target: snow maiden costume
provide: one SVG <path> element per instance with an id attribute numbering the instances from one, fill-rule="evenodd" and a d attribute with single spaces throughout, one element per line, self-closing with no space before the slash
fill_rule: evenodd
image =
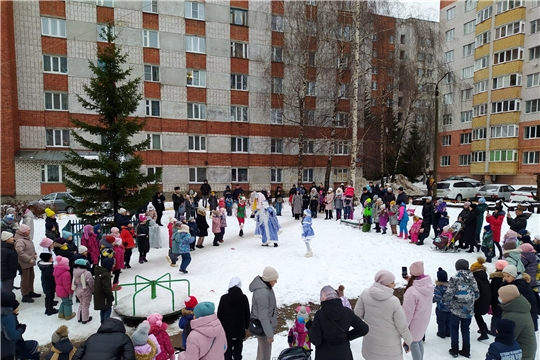
<path id="1" fill-rule="evenodd" d="M 263 201 L 262 208 L 260 211 L 258 211 L 255 217 L 256 223 L 255 236 L 262 237 L 262 246 L 269 246 L 270 242 L 274 244 L 274 248 L 278 246 L 278 235 L 281 228 L 278 221 L 274 208 L 270 207 L 267 201 Z"/>
<path id="2" fill-rule="evenodd" d="M 307 253 L 305 255 L 306 257 L 310 257 L 314 254 L 313 253 L 310 246 L 310 242 L 311 240 L 314 236 L 314 232 L 312 228 L 312 220 L 311 213 L 309 209 L 305 209 L 307 210 L 304 210 L 304 217 L 302 220 L 302 238 L 305 244 L 307 249 Z"/>

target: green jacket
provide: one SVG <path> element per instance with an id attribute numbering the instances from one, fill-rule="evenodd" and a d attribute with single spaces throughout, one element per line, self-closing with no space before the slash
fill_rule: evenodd
<path id="1" fill-rule="evenodd" d="M 523 354 L 522 360 L 534 360 L 536 352 L 536 341 L 534 327 L 530 313 L 531 306 L 524 296 L 521 295 L 509 303 L 498 305 L 503 309 L 502 319 L 506 319 L 514 321 L 516 325 L 514 332 L 514 339 L 520 344 Z"/>
<path id="2" fill-rule="evenodd" d="M 105 310 L 112 307 L 114 299 L 111 283 L 111 272 L 104 268 L 100 266 L 96 266 L 94 272 L 95 277 L 94 292 L 94 310 Z"/>
<path id="3" fill-rule="evenodd" d="M 480 234 L 482 231 L 484 220 L 484 216 L 485 212 L 488 207 L 488 205 L 484 204 L 478 204 L 476 209 L 479 211 L 479 215 L 478 216 L 476 232 L 475 234 Z"/>

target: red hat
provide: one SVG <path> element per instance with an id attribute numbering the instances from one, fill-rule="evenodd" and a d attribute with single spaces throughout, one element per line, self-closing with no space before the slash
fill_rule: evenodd
<path id="1" fill-rule="evenodd" d="M 105 239 L 108 243 L 113 244 L 115 240 L 115 237 L 111 235 L 107 235 L 106 237 L 105 235 Z"/>
<path id="2" fill-rule="evenodd" d="M 184 303 L 186 308 L 193 309 L 198 305 L 198 301 L 196 297 L 194 296 L 190 296 L 186 298 Z"/>

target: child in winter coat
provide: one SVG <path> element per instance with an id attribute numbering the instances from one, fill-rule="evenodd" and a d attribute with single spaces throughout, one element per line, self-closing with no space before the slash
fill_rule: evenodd
<path id="1" fill-rule="evenodd" d="M 193 217 L 189 217 L 187 225 L 188 224 L 190 231 L 191 240 L 190 241 L 190 250 L 193 251 L 195 250 L 195 243 L 198 231 L 198 228 L 194 218 Z"/>
<path id="2" fill-rule="evenodd" d="M 208 203 L 211 211 L 217 210 L 218 204 L 218 200 L 216 195 L 215 192 L 212 191 L 208 200 Z"/>
<path id="3" fill-rule="evenodd" d="M 219 246 L 219 242 L 221 241 L 221 225 L 220 212 L 217 210 L 213 210 L 212 213 L 212 231 L 214 235 L 213 246 Z"/>
<path id="4" fill-rule="evenodd" d="M 221 208 L 219 209 L 220 213 L 220 231 L 221 229 L 220 237 L 220 243 L 223 243 L 224 241 L 225 230 L 227 226 L 227 216 L 224 208 Z"/>
<path id="5" fill-rule="evenodd" d="M 449 225 L 449 219 L 448 214 L 446 211 L 442 211 L 440 214 L 440 218 L 438 221 L 436 230 L 435 235 L 435 237 L 439 236 L 442 232 L 444 228 L 445 227 Z"/>
<path id="6" fill-rule="evenodd" d="M 410 236 L 411 240 L 410 243 L 416 244 L 418 241 L 420 230 L 422 227 L 422 218 L 421 220 L 417 215 L 413 216 L 413 224 L 411 227 L 410 232 Z"/>
<path id="7" fill-rule="evenodd" d="M 530 277 L 529 286 L 535 290 L 535 295 L 537 291 L 537 278 L 536 280 L 538 269 L 538 263 L 535 250 L 533 246 L 529 243 L 525 243 L 520 245 L 520 249 L 522 250 L 521 255 L 521 260 L 523 264 L 525 269 L 525 273 L 527 273 Z"/>
<path id="8" fill-rule="evenodd" d="M 146 258 L 147 254 L 150 250 L 149 231 L 149 227 L 147 223 L 147 217 L 140 213 L 139 218 L 140 223 L 137 227 L 137 244 L 139 252 L 139 263 L 142 264 L 148 262 Z"/>
<path id="9" fill-rule="evenodd" d="M 304 210 L 304 215 L 302 219 L 302 240 L 303 240 L 305 244 L 307 249 L 307 254 L 306 252 L 305 257 L 309 257 L 313 256 L 313 253 L 310 246 L 310 242 L 314 236 L 314 232 L 312 228 L 312 221 L 311 212 L 309 209 L 305 209 L 307 210 Z"/>
<path id="10" fill-rule="evenodd" d="M 382 234 L 386 234 L 387 229 L 388 217 L 388 212 L 385 204 L 381 204 L 379 207 L 379 224 L 382 230 Z"/>
<path id="11" fill-rule="evenodd" d="M 498 294 L 498 290 L 502 285 L 504 278 L 503 270 L 509 263 L 505 260 L 498 260 L 495 264 L 496 271 L 489 275 L 490 280 L 491 300 L 492 317 L 491 318 L 490 331 L 491 335 L 495 335 L 496 325 L 498 321 L 502 316 L 502 310 L 499 306 Z"/>
<path id="12" fill-rule="evenodd" d="M 169 251 L 169 253 L 166 257 L 166 259 L 169 263 L 171 267 L 175 267 L 178 266 L 176 263 L 180 254 L 177 251 L 175 254 L 175 250 L 178 251 L 174 241 L 174 236 L 179 232 L 181 225 L 182 227 L 182 222 L 178 221 L 176 221 L 174 225 L 171 229 L 172 233 L 171 238 L 171 247 Z"/>
<path id="13" fill-rule="evenodd" d="M 200 249 L 204 248 L 203 242 L 205 237 L 208 236 L 208 230 L 209 226 L 206 219 L 206 209 L 202 207 L 198 207 L 196 211 L 196 223 L 198 230 L 198 238 L 197 243 L 195 247 Z"/>
<path id="14" fill-rule="evenodd" d="M 398 217 L 399 227 L 399 233 L 398 237 L 407 240 L 408 238 L 408 233 L 407 226 L 409 218 L 409 216 L 407 212 L 405 203 L 401 202 L 399 209 Z"/>
<path id="15" fill-rule="evenodd" d="M 382 199 L 377 197 L 375 200 L 375 202 L 373 205 L 373 212 L 372 210 L 373 217 L 373 221 L 375 225 L 375 229 L 377 233 L 381 233 L 379 214 L 380 216 L 380 206 L 384 204 L 383 203 Z"/>
<path id="16" fill-rule="evenodd" d="M 371 200 L 369 197 L 364 203 L 362 232 L 369 232 L 371 229 L 372 217 L 373 211 L 372 207 Z"/>
<path id="17" fill-rule="evenodd" d="M 190 248 L 190 244 L 191 236 L 189 232 L 189 228 L 186 224 L 177 223 L 176 227 L 177 229 L 175 234 L 173 234 L 173 253 L 175 257 L 172 264 L 175 264 L 179 254 L 182 258 L 182 260 L 179 271 L 185 274 L 188 274 L 187 267 L 191 261 Z"/>
<path id="18" fill-rule="evenodd" d="M 178 220 L 171 216 L 169 216 L 169 222 L 167 226 L 168 230 L 169 240 L 169 254 L 171 253 L 172 247 L 172 242 L 173 228 Z"/>
<path id="19" fill-rule="evenodd" d="M 97 236 L 94 232 L 94 226 L 88 224 L 83 227 L 83 233 L 81 237 L 81 245 L 86 246 L 92 260 L 92 264 L 97 264 L 99 260 L 99 256 L 100 252 Z"/>
<path id="20" fill-rule="evenodd" d="M 451 314 L 449 305 L 444 302 L 443 299 L 445 293 L 448 287 L 448 276 L 446 271 L 439 266 L 437 274 L 437 279 L 433 297 L 433 303 L 436 303 L 436 319 L 438 327 L 437 336 L 443 339 L 446 337 L 450 337 L 450 316 Z"/>
<path id="21" fill-rule="evenodd" d="M 486 216 L 486 222 L 491 225 L 491 229 L 493 234 L 493 241 L 495 245 L 499 251 L 499 255 L 498 259 L 502 259 L 502 251 L 500 243 L 501 228 L 503 223 L 505 219 L 505 214 L 502 210 L 502 205 L 497 205 L 492 216 L 487 209 Z"/>
<path id="22" fill-rule="evenodd" d="M 57 256 L 56 260 L 57 262 L 54 266 L 53 273 L 56 285 L 55 290 L 56 294 L 62 299 L 59 308 L 58 317 L 62 319 L 69 320 L 75 317 L 76 313 L 72 311 L 72 297 L 73 293 L 72 286 L 72 282 L 70 273 L 69 260 L 62 256 Z"/>
<path id="23" fill-rule="evenodd" d="M 491 225 L 487 224 L 489 225 L 484 226 L 484 232 L 482 236 L 482 240 L 481 249 L 484 254 L 485 254 L 486 258 L 486 262 L 491 263 L 491 261 L 494 256 L 493 234 L 491 230 Z"/>
<path id="24" fill-rule="evenodd" d="M 122 226 L 122 230 L 120 234 L 124 248 L 124 258 L 123 262 L 124 264 L 124 268 L 129 269 L 131 268 L 130 263 L 133 248 L 135 247 L 134 235 L 133 226 L 131 222 L 126 226 Z M 118 228 L 111 228 L 111 233 L 114 229 L 118 230 Z"/>
<path id="25" fill-rule="evenodd" d="M 225 204 L 227 215 L 228 216 L 232 216 L 232 210 L 234 202 L 233 201 L 232 197 L 227 197 L 225 200 Z"/>
<path id="26" fill-rule="evenodd" d="M 522 350 L 520 345 L 514 338 L 515 322 L 511 320 L 503 319 L 497 322 L 496 331 L 494 334 L 495 338 L 494 342 L 490 345 L 486 354 L 486 360 L 503 360 L 507 359 L 522 360 Z"/>
<path id="27" fill-rule="evenodd" d="M 168 325 L 163 322 L 163 315 L 156 313 L 154 313 L 147 316 L 147 321 L 149 322 L 150 326 L 149 334 L 155 337 L 161 350 L 157 356 L 156 355 L 156 360 L 175 360 L 175 351 L 173 347 L 169 336 L 167 332 Z"/>
<path id="28" fill-rule="evenodd" d="M 89 309 L 92 298 L 92 294 L 94 289 L 94 280 L 91 273 L 87 268 L 87 260 L 79 259 L 75 261 L 73 273 L 72 287 L 71 287 L 77 297 L 80 301 L 80 305 L 77 313 L 78 321 L 85 324 L 92 320 L 92 318 L 89 314 Z"/>
<path id="29" fill-rule="evenodd" d="M 399 208 L 394 200 L 390 200 L 390 206 L 388 210 L 389 221 L 392 233 L 392 235 L 396 235 L 397 237 L 397 225 L 399 224 L 398 219 Z"/>
<path id="30" fill-rule="evenodd" d="M 218 208 L 216 208 L 220 210 L 223 209 L 225 210 L 226 205 L 225 202 L 225 198 L 223 197 L 221 197 L 218 201 Z"/>
<path id="31" fill-rule="evenodd" d="M 102 323 L 111 316 L 112 306 L 114 299 L 111 283 L 111 275 L 115 260 L 114 258 L 103 258 L 101 261 L 101 266 L 96 266 L 94 273 L 95 274 L 94 293 L 94 309 L 100 311 L 100 319 Z"/>
<path id="32" fill-rule="evenodd" d="M 141 322 L 134 332 L 131 337 L 133 344 L 135 352 L 135 360 L 155 360 L 158 355 L 161 351 L 158 341 L 155 336 L 149 334 L 150 328 L 151 327 L 148 321 Z"/>
<path id="33" fill-rule="evenodd" d="M 56 287 L 55 278 L 53 274 L 53 263 L 52 254 L 44 252 L 40 254 L 40 259 L 37 264 L 39 269 L 41 270 L 41 283 L 43 291 L 45 295 L 45 314 L 49 316 L 58 313 L 58 310 L 54 308 L 55 289 Z M 52 242 L 49 238 L 43 238 L 48 240 Z"/>
<path id="34" fill-rule="evenodd" d="M 179 323 L 179 328 L 183 330 L 182 335 L 182 347 L 186 350 L 186 341 L 188 336 L 191 329 L 190 323 L 193 318 L 194 314 L 193 310 L 198 304 L 197 298 L 193 296 L 190 296 L 184 301 L 185 307 L 182 311 L 182 314 Z"/>
<path id="35" fill-rule="evenodd" d="M 339 187 L 338 187 L 335 192 L 334 201 L 335 205 L 334 205 L 336 212 L 336 220 L 341 220 L 342 215 L 343 203 L 343 197 L 342 199 L 343 194 L 343 190 Z"/>
<path id="36" fill-rule="evenodd" d="M 77 349 L 71 342 L 68 336 L 69 334 L 68 329 L 66 325 L 62 325 L 52 334 L 51 338 L 51 342 L 52 346 L 50 352 L 45 356 L 44 360 L 71 360 L 74 356 Z"/>
<path id="37" fill-rule="evenodd" d="M 55 223 L 49 222 L 47 222 L 45 226 L 46 227 L 45 236 L 46 237 L 51 239 L 54 240 L 58 237 L 56 231 L 57 233 L 57 227 L 56 229 Z"/>
<path id="38" fill-rule="evenodd" d="M 74 260 L 75 261 L 79 259 L 84 259 L 87 263 L 87 268 L 93 275 L 93 265 L 92 260 L 88 252 L 88 250 L 85 246 L 81 245 L 78 248 L 78 254 L 75 255 Z"/>
<path id="39" fill-rule="evenodd" d="M 293 347 L 298 346 L 302 347 L 307 350 L 311 350 L 311 344 L 309 340 L 308 330 L 306 327 L 306 325 L 309 320 L 311 309 L 306 306 L 298 306 L 296 309 L 297 315 L 296 319 L 293 325 L 290 329 L 288 335 L 288 341 L 289 347 Z"/>
<path id="40" fill-rule="evenodd" d="M 113 258 L 114 256 L 113 244 L 116 240 L 114 236 L 110 235 L 105 235 L 101 241 L 100 242 L 100 259 L 109 258 Z"/>
<path id="41" fill-rule="evenodd" d="M 114 279 L 113 280 L 113 291 L 117 290 L 121 290 L 123 288 L 119 284 L 119 279 L 121 271 L 124 268 L 123 264 L 125 253 L 124 247 L 123 247 L 121 238 L 116 238 L 113 244 L 114 256 L 115 260 L 115 264 L 113 268 Z"/>

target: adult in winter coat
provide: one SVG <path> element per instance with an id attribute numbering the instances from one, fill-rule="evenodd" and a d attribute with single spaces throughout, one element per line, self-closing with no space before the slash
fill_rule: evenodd
<path id="1" fill-rule="evenodd" d="M 30 238 L 33 242 L 34 228 L 34 217 L 35 217 L 32 211 L 28 208 L 24 211 L 24 213 L 22 217 L 22 224 L 24 224 L 30 227 Z"/>
<path id="2" fill-rule="evenodd" d="M 403 187 L 399 187 L 398 190 L 398 195 L 396 201 L 397 204 L 405 203 L 405 205 L 408 201 L 407 200 L 407 195 L 404 191 Z"/>
<path id="3" fill-rule="evenodd" d="M 516 326 L 515 322 L 511 320 L 503 319 L 497 323 L 495 337 L 495 341 L 490 345 L 486 354 L 486 360 L 504 360 L 509 359 L 518 360 L 522 360 L 522 352 L 521 347 L 518 342 L 514 338 L 514 334 Z"/>
<path id="4" fill-rule="evenodd" d="M 474 316 L 481 334 L 478 340 L 480 341 L 489 339 L 488 334 L 488 328 L 482 316 L 488 313 L 491 303 L 491 289 L 490 285 L 484 264 L 486 260 L 483 257 L 479 256 L 476 262 L 471 265 L 470 268 L 478 287 L 480 296 L 474 303 Z"/>
<path id="5" fill-rule="evenodd" d="M 244 190 L 241 188 L 239 184 L 236 184 L 235 188 L 233 191 L 232 197 L 234 202 L 238 202 L 240 195 L 244 194 Z"/>
<path id="6" fill-rule="evenodd" d="M 120 228 L 123 226 L 127 226 L 130 222 L 131 217 L 128 214 L 127 210 L 123 208 L 120 208 L 117 212 L 114 217 L 114 220 L 116 227 Z"/>
<path id="7" fill-rule="evenodd" d="M 521 295 L 523 295 L 530 305 L 530 313 L 534 326 L 535 332 L 538 328 L 538 312 L 537 297 L 536 293 L 532 290 L 525 279 L 528 278 L 527 274 L 520 274 L 514 265 L 508 264 L 503 270 L 503 282 L 500 287 L 511 285 L 515 285 Z"/>
<path id="8" fill-rule="evenodd" d="M 100 252 L 99 249 L 99 245 L 98 241 L 97 236 L 94 232 L 93 225 L 88 224 L 83 227 L 83 233 L 81 237 L 81 245 L 85 246 L 88 250 L 89 255 L 91 258 L 93 264 L 98 264 Z"/>
<path id="9" fill-rule="evenodd" d="M 296 220 L 300 219 L 300 217 L 302 213 L 302 195 L 298 193 L 296 193 L 293 197 L 292 208 L 293 214 Z"/>
<path id="10" fill-rule="evenodd" d="M 520 249 L 522 250 L 521 255 L 521 260 L 523 264 L 525 269 L 525 273 L 527 273 L 530 277 L 529 285 L 532 289 L 537 287 L 537 279 L 536 279 L 538 263 L 535 250 L 533 246 L 529 243 L 525 243 L 520 245 Z"/>
<path id="11" fill-rule="evenodd" d="M 72 360 L 136 360 L 133 344 L 131 338 L 126 334 L 124 325 L 120 319 L 108 318 L 101 325 L 96 333 L 92 335 L 78 348 Z"/>
<path id="12" fill-rule="evenodd" d="M 432 301 L 434 293 L 434 285 L 430 276 L 424 274 L 424 263 L 421 261 L 416 261 L 410 266 L 409 270 L 411 275 L 405 288 L 403 306 L 408 325 L 413 341 L 409 344 L 413 360 L 421 360 L 424 356 L 424 347 L 423 340 L 431 317 Z"/>
<path id="13" fill-rule="evenodd" d="M 468 253 L 472 253 L 476 244 L 479 250 L 480 245 L 477 245 L 475 237 L 477 223 L 479 214 L 475 204 L 471 204 L 469 207 L 469 212 L 467 216 L 464 221 L 465 225 L 462 235 L 461 241 L 465 246 L 469 246 Z"/>
<path id="14" fill-rule="evenodd" d="M 248 299 L 243 293 L 241 289 L 241 282 L 239 278 L 235 276 L 230 280 L 228 293 L 223 295 L 220 300 L 217 312 L 217 317 L 221 322 L 225 331 L 227 342 L 227 349 L 225 353 L 225 360 L 238 360 L 242 359 L 243 341 L 245 337 L 246 331 L 249 327 L 250 315 L 250 311 Z"/>
<path id="15" fill-rule="evenodd" d="M 180 191 L 180 187 L 176 186 L 172 195 L 173 206 L 175 213 L 174 217 L 178 220 L 179 216 L 183 216 L 185 212 L 185 208 L 184 203 L 185 200 L 183 195 Z M 189 217 L 189 213 L 187 216 Z"/>
<path id="16" fill-rule="evenodd" d="M 485 211 L 489 208 L 484 197 L 479 197 L 478 202 L 476 209 L 478 212 L 477 225 L 475 235 L 475 240 L 480 243 L 480 235 L 482 231 Z"/>
<path id="17" fill-rule="evenodd" d="M 420 232 L 418 245 L 423 245 L 425 239 L 429 236 L 433 222 L 434 216 L 434 207 L 431 196 L 428 196 L 425 201 L 425 203 L 422 209 L 422 227 L 423 231 Z"/>
<path id="18" fill-rule="evenodd" d="M 15 241 L 14 237 L 12 233 L 7 231 L 2 231 L 1 236 L 1 269 L 0 273 L 1 277 L 1 288 L 6 291 L 12 291 L 13 289 L 14 278 L 16 277 L 19 266 L 17 252 L 14 247 Z"/>
<path id="19" fill-rule="evenodd" d="M 388 187 L 386 192 L 383 196 L 383 201 L 387 208 L 391 207 L 390 206 L 390 202 L 396 200 L 395 194 L 393 193 L 393 189 L 390 187 Z"/>
<path id="20" fill-rule="evenodd" d="M 34 292 L 34 267 L 36 264 L 37 255 L 34 244 L 30 239 L 30 227 L 26 225 L 22 224 L 16 232 L 14 237 L 15 241 L 15 246 L 18 256 L 18 261 L 22 271 L 21 280 L 21 286 L 22 302 L 34 302 L 33 298 L 42 296 Z"/>
<path id="21" fill-rule="evenodd" d="M 521 230 L 527 228 L 527 217 L 524 213 L 525 208 L 520 205 L 519 204 L 515 211 L 516 217 L 514 218 L 511 217 L 510 212 L 507 213 L 507 224 L 511 227 L 509 228 L 517 233 Z"/>
<path id="22" fill-rule="evenodd" d="M 502 319 L 512 320 L 516 325 L 514 332 L 514 337 L 521 347 L 523 360 L 534 360 L 536 352 L 537 346 L 534 326 L 530 317 L 528 314 L 530 310 L 530 305 L 524 297 L 519 292 L 516 286 L 508 285 L 500 288 L 498 292 L 501 303 L 500 306 L 503 310 Z"/>
<path id="23" fill-rule="evenodd" d="M 212 190 L 210 185 L 209 185 L 207 180 L 205 179 L 203 183 L 200 187 L 200 193 L 202 197 L 203 202 L 202 205 L 205 209 L 206 208 L 209 195 L 210 195 L 211 190 Z"/>
<path id="24" fill-rule="evenodd" d="M 334 200 L 334 196 L 333 189 L 329 188 L 326 196 L 325 205 L 325 213 L 326 215 L 325 220 L 333 219 Z"/>
<path id="25" fill-rule="evenodd" d="M 279 276 L 277 272 L 273 267 L 266 266 L 261 276 L 256 276 L 249 286 L 249 290 L 253 293 L 252 298 L 251 318 L 259 321 L 264 332 L 264 336 L 257 336 L 258 344 L 257 355 L 256 360 L 270 360 L 272 344 L 274 340 L 274 336 L 277 326 L 277 304 L 273 288 L 277 282 Z"/>
<path id="26" fill-rule="evenodd" d="M 165 197 L 161 191 L 158 191 L 152 198 L 152 203 L 155 208 L 157 215 L 157 217 L 156 221 L 157 225 L 162 226 L 161 220 L 163 213 L 165 210 Z"/>
<path id="27" fill-rule="evenodd" d="M 328 285 L 322 288 L 320 293 L 321 309 L 315 315 L 308 332 L 310 342 L 316 347 L 315 360 L 352 360 L 353 358 L 350 346 L 351 341 L 368 334 L 369 328 L 365 322 L 351 310 L 343 305 L 338 293 L 335 289 Z"/>
<path id="28" fill-rule="evenodd" d="M 500 244 L 501 234 L 501 229 L 505 216 L 504 212 L 501 205 L 497 205 L 492 216 L 489 212 L 489 210 L 487 210 L 486 218 L 486 222 L 491 225 L 491 229 L 493 234 L 493 241 L 495 245 L 499 251 L 499 259 L 502 259 L 502 249 Z"/>
<path id="29" fill-rule="evenodd" d="M 382 270 L 376 273 L 373 285 L 362 292 L 355 306 L 354 313 L 369 324 L 369 332 L 365 335 L 362 345 L 362 354 L 364 358 L 372 360 L 403 360 L 403 343 L 409 345 L 413 342 L 413 338 L 409 330 L 407 320 L 403 309 L 398 298 L 393 295 L 395 284 L 395 277 L 390 271 Z"/>
<path id="30" fill-rule="evenodd" d="M 503 269 L 508 265 L 507 261 L 503 260 L 498 260 L 495 264 L 496 271 L 489 275 L 490 281 L 491 306 L 492 314 L 490 328 L 491 335 L 495 334 L 496 325 L 498 321 L 502 315 L 502 310 L 499 306 L 498 295 L 498 290 L 501 286 L 504 280 Z"/>

